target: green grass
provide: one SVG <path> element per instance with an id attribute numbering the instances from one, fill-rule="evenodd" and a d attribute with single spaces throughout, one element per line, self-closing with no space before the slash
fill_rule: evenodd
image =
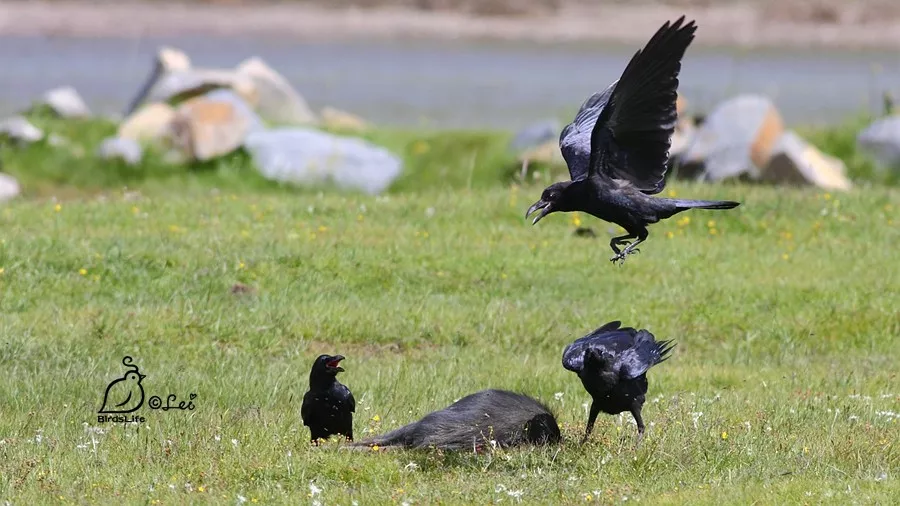
<path id="1" fill-rule="evenodd" d="M 608 263 L 608 225 L 581 215 L 582 223 L 597 230 L 598 239 L 574 237 L 572 215 L 552 215 L 533 228 L 522 217 L 542 188 L 471 184 L 471 189 L 420 188 L 383 197 L 270 191 L 265 186 L 212 192 L 200 182 L 176 190 L 145 184 L 142 197 L 117 189 L 55 202 L 40 197 L 18 200 L 0 210 L 0 502 L 182 504 L 192 502 L 281 504 L 490 503 L 497 501 L 534 504 L 603 502 L 725 504 L 887 504 L 900 495 L 900 390 L 896 362 L 900 321 L 896 246 L 900 240 L 900 192 L 882 185 L 833 196 L 817 191 L 742 185 L 672 185 L 679 197 L 739 199 L 744 205 L 730 212 L 691 212 L 654 226 L 642 252 L 618 268 Z M 395 428 L 477 390 L 492 387 L 522 391 L 544 400 L 558 415 L 566 441 L 559 446 L 472 454 L 349 452 L 334 444 L 312 448 L 298 414 L 312 359 L 323 352 L 347 355 L 343 380 L 357 396 L 356 435 Z M 601 416 L 590 444 L 580 446 L 588 397 L 577 378 L 559 364 L 563 345 L 613 318 L 652 330 L 658 337 L 679 342 L 672 359 L 650 371 L 645 443 L 634 449 L 635 428 L 628 417 Z M 144 374 L 147 396 L 197 393 L 192 411 L 139 409 L 146 424 L 98 424 L 96 417 L 106 385 L 123 374 L 122 355 L 132 355 Z M 71 182 L 77 179 L 51 158 L 35 169 Z M 234 296 L 229 288 L 240 281 L 256 291 Z M 310 498 L 310 482 L 323 491 Z"/>
<path id="2" fill-rule="evenodd" d="M 20 180 L 26 194 L 32 196 L 58 195 L 67 192 L 77 194 L 127 187 L 165 189 L 174 187 L 199 189 L 215 187 L 225 191 L 283 192 L 282 185 L 266 180 L 253 168 L 248 154 L 240 152 L 208 162 L 190 166 L 167 163 L 162 149 L 149 147 L 140 165 L 133 167 L 121 162 L 100 160 L 95 154 L 97 147 L 104 138 L 116 134 L 116 124 L 101 119 L 63 120 L 37 115 L 29 119 L 46 133 L 66 140 L 65 145 L 54 146 L 49 139 L 24 147 L 0 147 L 0 168 Z M 479 131 L 410 131 L 381 128 L 360 135 L 365 139 L 389 149 L 404 161 L 403 174 L 392 185 L 391 191 L 400 192 L 431 187 L 474 188 L 493 186 L 510 178 L 521 167 L 507 148 L 510 135 L 505 132 Z"/>

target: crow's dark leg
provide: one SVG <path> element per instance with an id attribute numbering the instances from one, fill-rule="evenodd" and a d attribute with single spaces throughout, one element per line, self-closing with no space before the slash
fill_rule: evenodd
<path id="1" fill-rule="evenodd" d="M 635 402 L 632 406 L 630 411 L 634 418 L 636 422 L 638 430 L 638 435 L 637 444 L 639 445 L 643 437 L 645 429 L 645 426 L 641 415 L 642 407 L 640 403 Z"/>
<path id="2" fill-rule="evenodd" d="M 592 402 L 589 415 L 587 423 L 586 430 L 582 443 L 583 444 L 587 441 L 591 433 L 597 417 L 599 413 L 599 407 L 596 402 Z"/>
<path id="3" fill-rule="evenodd" d="M 614 237 L 610 240 L 610 246 L 616 255 L 615 259 L 617 257 L 621 254 L 621 250 L 618 247 L 618 245 L 623 243 L 628 244 L 628 240 L 637 238 L 637 236 L 633 234 L 627 234 L 622 236 Z"/>
<path id="4" fill-rule="evenodd" d="M 637 233 L 626 237 L 636 238 L 636 240 L 627 245 L 621 252 L 617 252 L 615 256 L 610 259 L 613 263 L 620 260 L 624 263 L 625 258 L 630 254 L 638 253 L 640 250 L 635 247 L 646 240 L 649 234 L 645 227 Z"/>

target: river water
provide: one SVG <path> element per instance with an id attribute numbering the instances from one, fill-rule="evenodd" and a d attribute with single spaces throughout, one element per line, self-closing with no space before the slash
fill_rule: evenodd
<path id="1" fill-rule="evenodd" d="M 180 38 L 104 39 L 25 37 L 1 37 L 0 46 L 0 115 L 21 109 L 42 92 L 57 85 L 74 85 L 95 111 L 113 113 L 121 111 L 148 74 L 156 49 L 163 44 L 186 50 L 195 66 L 232 66 L 256 54 L 288 78 L 316 109 L 329 105 L 350 111 L 379 123 L 405 126 L 514 128 L 548 117 L 568 118 L 592 91 L 601 89 L 618 77 L 636 47 L 589 44 L 550 45 L 482 43 L 394 42 L 334 42 L 310 43 L 272 39 L 224 38 Z M 691 47 L 683 64 L 680 90 L 695 111 L 704 111 L 723 98 L 742 92 L 765 93 L 775 100 L 788 124 L 836 122 L 861 111 L 880 109 L 882 90 L 893 89 L 900 96 L 900 53 L 802 50 L 752 51 Z"/>

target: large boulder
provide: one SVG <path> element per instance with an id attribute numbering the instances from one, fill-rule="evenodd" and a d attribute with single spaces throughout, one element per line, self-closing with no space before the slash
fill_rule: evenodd
<path id="1" fill-rule="evenodd" d="M 772 155 L 768 163 L 761 171 L 760 179 L 767 182 L 782 184 L 811 185 L 830 190 L 848 190 L 852 188 L 852 183 L 846 176 L 846 166 L 841 160 L 823 153 L 792 131 L 785 131 L 775 144 Z"/>
<path id="2" fill-rule="evenodd" d="M 361 191 L 370 194 L 377 194 L 385 191 L 401 172 L 403 162 L 387 150 L 357 138 L 337 136 L 316 130 L 304 128 L 279 128 L 266 131 L 258 131 L 248 136 L 244 145 L 261 174 L 268 179 L 280 182 L 309 186 L 331 183 L 342 189 Z"/>
<path id="3" fill-rule="evenodd" d="M 25 118 L 21 116 L 13 116 L 0 121 L 0 140 L 8 140 L 18 144 L 30 144 L 41 140 L 45 137 L 43 131 L 33 125 Z"/>
<path id="4" fill-rule="evenodd" d="M 681 164 L 698 164 L 702 166 L 704 179 L 715 181 L 745 175 L 755 178 L 759 177 L 761 168 L 766 166 L 771 158 L 774 145 L 784 132 L 784 126 L 782 118 L 774 104 L 766 97 L 758 95 L 742 95 L 728 100 L 720 104 L 707 116 L 680 158 Z"/>
<path id="5" fill-rule="evenodd" d="M 17 196 L 21 193 L 21 189 L 17 180 L 11 176 L 6 174 L 0 173 L 0 202 L 7 201 Z"/>
<path id="6" fill-rule="evenodd" d="M 877 120 L 857 135 L 857 145 L 860 150 L 873 158 L 881 165 L 900 171 L 900 115 L 894 115 Z"/>
<path id="7" fill-rule="evenodd" d="M 254 86 L 256 101 L 250 101 L 262 117 L 274 123 L 296 125 L 315 124 L 318 120 L 303 97 L 296 91 L 284 77 L 265 63 L 261 58 L 253 57 L 239 64 L 236 69 L 236 74 L 243 79 L 249 79 Z"/>
<path id="8" fill-rule="evenodd" d="M 190 99 L 179 106 L 171 125 L 172 139 L 175 146 L 189 159 L 199 161 L 209 160 L 232 152 L 240 147 L 250 133 L 262 130 L 262 122 L 249 105 L 230 90 L 217 90 L 206 95 Z"/>

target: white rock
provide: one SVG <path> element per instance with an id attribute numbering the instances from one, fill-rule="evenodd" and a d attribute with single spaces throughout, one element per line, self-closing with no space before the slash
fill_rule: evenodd
<path id="1" fill-rule="evenodd" d="M 0 202 L 8 201 L 17 196 L 21 193 L 21 189 L 17 180 L 11 176 L 6 174 L 0 173 Z"/>
<path id="2" fill-rule="evenodd" d="M 27 144 L 40 141 L 44 138 L 44 133 L 22 116 L 14 116 L 0 121 L 0 136 L 6 137 L 14 141 Z"/>
<path id="3" fill-rule="evenodd" d="M 247 137 L 245 148 L 250 152 L 256 166 L 262 175 L 270 180 L 314 187 L 329 182 L 344 190 L 356 190 L 371 194 L 382 193 L 398 177 L 402 169 L 402 161 L 385 149 L 356 138 L 336 136 L 312 129 L 298 128 L 283 128 L 257 132 Z"/>
<path id="4" fill-rule="evenodd" d="M 103 140 L 97 150 L 97 156 L 105 160 L 119 160 L 123 161 L 129 165 L 136 165 L 140 163 L 142 159 L 142 149 L 138 142 L 132 139 L 115 137 L 111 137 Z"/>
<path id="5" fill-rule="evenodd" d="M 293 88 L 286 78 L 270 67 L 261 58 L 255 57 L 240 63 L 236 69 L 237 73 L 251 79 L 255 85 L 258 101 L 247 101 L 255 106 L 258 113 L 265 119 L 278 124 L 294 125 L 315 124 L 318 120 L 303 97 Z"/>
<path id="6" fill-rule="evenodd" d="M 92 114 L 82 98 L 73 87 L 68 86 L 53 89 L 45 93 L 41 101 L 48 106 L 61 118 L 83 118 L 88 117 Z"/>

